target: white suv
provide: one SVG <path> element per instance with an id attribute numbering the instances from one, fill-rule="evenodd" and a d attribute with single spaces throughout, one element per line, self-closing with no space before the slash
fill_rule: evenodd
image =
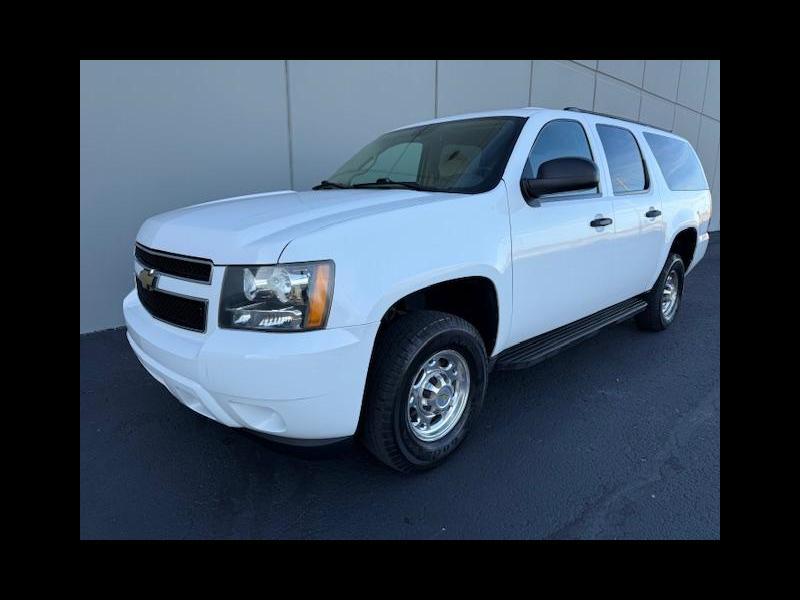
<path id="1" fill-rule="evenodd" d="M 246 428 L 288 443 L 319 444 L 357 435 L 381 461 L 404 472 L 432 467 L 454 451 L 478 418 L 491 368 L 524 368 L 609 325 L 633 316 L 645 330 L 668 328 L 679 310 L 685 275 L 704 257 L 712 201 L 698 156 L 686 140 L 657 128 L 576 109 L 524 108 L 442 118 L 394 130 L 370 143 L 312 191 L 281 191 L 208 202 L 152 217 L 143 224 L 135 240 L 135 288 L 123 301 L 129 342 L 145 368 L 187 407 L 228 426 Z"/>

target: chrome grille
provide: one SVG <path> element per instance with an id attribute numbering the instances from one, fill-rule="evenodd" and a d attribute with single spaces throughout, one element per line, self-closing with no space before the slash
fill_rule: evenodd
<path id="1" fill-rule="evenodd" d="M 192 257 L 151 249 L 137 243 L 135 250 L 136 259 L 144 266 L 154 269 L 160 273 L 193 281 L 210 284 L 213 264 L 209 259 Z"/>

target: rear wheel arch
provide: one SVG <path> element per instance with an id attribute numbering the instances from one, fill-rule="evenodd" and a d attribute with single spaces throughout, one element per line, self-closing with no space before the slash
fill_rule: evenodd
<path id="1" fill-rule="evenodd" d="M 688 270 L 693 258 L 697 243 L 698 232 L 696 228 L 692 226 L 683 228 L 673 237 L 667 256 L 674 253 L 679 255 L 683 261 L 685 269 Z"/>
<path id="2" fill-rule="evenodd" d="M 674 252 L 670 252 L 664 265 L 652 289 L 642 297 L 648 302 L 645 310 L 636 315 L 635 320 L 640 328 L 652 331 L 662 331 L 671 325 L 681 304 L 684 283 L 685 269 L 682 257 Z M 674 289 L 672 301 L 665 299 L 665 289 L 668 285 Z M 674 282 L 669 285 L 669 280 L 674 271 Z M 670 308 L 670 302 L 674 303 L 666 315 L 663 309 Z"/>

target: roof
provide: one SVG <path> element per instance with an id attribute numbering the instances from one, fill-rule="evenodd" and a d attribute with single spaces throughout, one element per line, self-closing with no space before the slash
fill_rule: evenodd
<path id="1" fill-rule="evenodd" d="M 502 109 L 446 116 L 406 125 L 393 129 L 397 130 L 443 122 L 476 118 L 506 116 L 515 116 L 528 117 L 540 111 L 547 111 L 552 109 L 546 109 L 535 107 L 525 107 L 519 108 Z"/>
<path id="2" fill-rule="evenodd" d="M 553 118 L 567 118 L 574 116 L 576 112 L 614 121 L 624 124 L 633 124 L 643 128 L 651 129 L 655 132 L 666 133 L 678 138 L 685 139 L 671 131 L 652 125 L 623 117 L 572 107 L 567 107 L 561 110 L 537 107 L 519 107 L 454 115 L 432 119 L 396 128 L 394 131 L 414 127 L 444 122 L 476 118 L 488 117 L 509 116 L 529 117 L 536 114 L 551 113 Z"/>

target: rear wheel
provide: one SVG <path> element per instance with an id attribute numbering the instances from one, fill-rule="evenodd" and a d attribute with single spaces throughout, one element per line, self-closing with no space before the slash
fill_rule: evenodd
<path id="1" fill-rule="evenodd" d="M 368 374 L 360 432 L 360 438 L 368 449 L 384 463 L 400 471 L 424 470 L 438 465 L 457 448 L 466 436 L 482 405 L 488 372 L 486 353 L 481 337 L 472 325 L 457 316 L 434 311 L 418 311 L 397 318 L 387 326 L 376 343 L 372 365 Z"/>
<path id="2" fill-rule="evenodd" d="M 645 297 L 648 303 L 647 309 L 636 315 L 636 322 L 643 329 L 654 331 L 660 331 L 667 328 L 674 320 L 680 307 L 682 296 L 685 272 L 684 263 L 678 254 L 673 253 L 668 258 L 654 286 Z"/>

